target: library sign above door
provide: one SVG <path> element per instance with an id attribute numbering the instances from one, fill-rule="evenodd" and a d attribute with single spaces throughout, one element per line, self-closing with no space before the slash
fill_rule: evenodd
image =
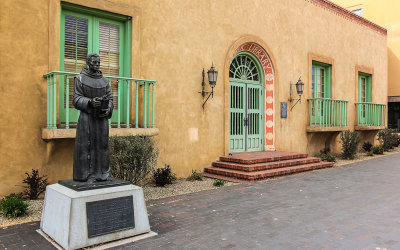
<path id="1" fill-rule="evenodd" d="M 259 45 L 255 43 L 250 42 L 243 44 L 237 48 L 234 54 L 236 54 L 243 51 L 247 51 L 253 54 L 257 57 L 261 64 L 264 72 L 265 86 L 265 150 L 275 150 L 274 139 L 274 72 L 270 58 L 264 49 Z"/>

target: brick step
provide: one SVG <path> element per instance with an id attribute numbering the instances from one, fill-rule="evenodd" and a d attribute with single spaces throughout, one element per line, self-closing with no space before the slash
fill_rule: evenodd
<path id="1" fill-rule="evenodd" d="M 319 163 L 314 163 L 302 165 L 272 169 L 265 170 L 252 172 L 247 172 L 229 169 L 216 167 L 208 167 L 204 169 L 205 173 L 230 177 L 252 181 L 284 175 L 292 174 L 307 171 L 323 168 L 332 167 L 334 163 L 328 162 L 317 162 Z"/>
<path id="2" fill-rule="evenodd" d="M 212 167 L 224 168 L 243 171 L 247 172 L 260 171 L 269 169 L 287 167 L 304 164 L 316 163 L 321 161 L 321 159 L 316 157 L 310 157 L 306 158 L 301 158 L 289 160 L 276 161 L 263 163 L 249 164 L 243 164 L 230 162 L 218 161 L 212 163 Z"/>
<path id="3" fill-rule="evenodd" d="M 220 161 L 229 162 L 231 162 L 243 164 L 253 164 L 270 162 L 288 160 L 293 159 L 306 158 L 307 154 L 288 152 L 277 151 L 271 152 L 266 151 L 264 152 L 256 152 L 236 153 L 232 155 L 226 156 L 222 156 L 220 157 Z"/>
<path id="4" fill-rule="evenodd" d="M 203 177 L 204 177 L 216 179 L 232 182 L 237 183 L 245 183 L 249 182 L 249 180 L 234 178 L 235 177 L 230 177 L 221 175 L 213 174 L 205 172 L 202 173 Z"/>

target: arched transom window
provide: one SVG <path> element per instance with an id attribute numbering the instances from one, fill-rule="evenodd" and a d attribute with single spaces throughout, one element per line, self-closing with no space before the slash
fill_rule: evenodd
<path id="1" fill-rule="evenodd" d="M 259 81 L 259 73 L 255 63 L 249 56 L 245 55 L 239 55 L 233 59 L 230 65 L 229 73 L 229 77 L 238 79 L 245 80 Z"/>

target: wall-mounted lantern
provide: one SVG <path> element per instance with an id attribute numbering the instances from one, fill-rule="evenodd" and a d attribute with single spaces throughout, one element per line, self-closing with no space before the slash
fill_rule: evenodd
<path id="1" fill-rule="evenodd" d="M 211 67 L 207 72 L 209 84 L 212 89 L 212 91 L 210 92 L 206 92 L 205 89 L 205 72 L 203 67 L 202 76 L 202 92 L 198 92 L 202 94 L 203 98 L 209 93 L 208 97 L 207 98 L 204 102 L 202 106 L 204 110 L 204 107 L 210 96 L 213 98 L 213 90 L 216 85 L 218 75 L 218 71 L 216 71 L 214 66 L 213 64 L 213 62 Z"/>
<path id="2" fill-rule="evenodd" d="M 290 96 L 289 101 L 291 102 L 295 100 L 297 100 L 297 102 L 292 106 L 290 110 L 292 110 L 297 103 L 300 102 L 301 104 L 301 95 L 303 94 L 304 88 L 304 84 L 301 79 L 301 77 L 300 76 L 296 84 L 292 84 L 290 81 Z M 297 99 L 293 99 L 292 96 L 292 85 L 295 85 L 297 93 L 299 96 L 299 98 Z"/>

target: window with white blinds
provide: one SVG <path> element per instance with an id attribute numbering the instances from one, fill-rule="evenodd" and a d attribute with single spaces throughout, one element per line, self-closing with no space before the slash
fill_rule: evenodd
<path id="1" fill-rule="evenodd" d="M 115 76 L 119 76 L 119 59 L 120 35 L 120 26 L 111 24 L 110 23 L 100 22 L 99 25 L 99 52 L 101 63 L 100 69 L 104 75 Z M 116 109 L 118 109 L 118 81 L 111 81 L 111 89 L 113 97 L 114 107 Z"/>
<path id="2" fill-rule="evenodd" d="M 88 19 L 65 15 L 65 31 L 64 54 L 64 70 L 68 72 L 77 72 L 81 70 L 86 64 L 86 57 L 88 53 Z"/>
<path id="3" fill-rule="evenodd" d="M 65 18 L 65 26 L 64 49 L 64 71 L 71 72 L 80 72 L 82 68 L 86 66 L 86 59 L 88 52 L 88 26 L 89 20 L 87 19 L 74 16 L 66 15 Z M 73 99 L 74 84 L 73 78 L 69 79 L 69 99 L 68 108 L 75 109 L 72 103 Z M 64 101 L 66 96 L 66 91 L 64 91 Z M 65 108 L 67 108 L 67 104 L 65 102 Z"/>
<path id="4" fill-rule="evenodd" d="M 107 75 L 118 76 L 119 74 L 119 57 L 120 35 L 120 26 L 107 23 L 101 22 L 99 24 L 99 53 L 101 60 L 101 69 L 103 74 Z"/>

